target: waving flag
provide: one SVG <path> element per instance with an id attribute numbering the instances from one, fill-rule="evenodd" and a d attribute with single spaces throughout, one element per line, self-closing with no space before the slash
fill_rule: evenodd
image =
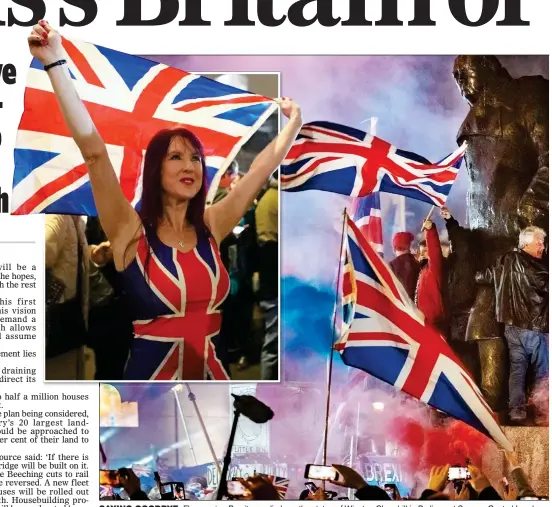
<path id="1" fill-rule="evenodd" d="M 381 210 L 380 197 L 379 193 L 374 193 L 365 197 L 358 199 L 355 205 L 354 221 L 361 232 L 378 254 L 383 255 L 384 250 L 382 221 Z"/>
<path id="2" fill-rule="evenodd" d="M 104 486 L 100 485 L 99 497 L 100 499 L 105 498 L 111 498 L 114 496 L 114 492 L 112 487 L 110 486 Z"/>
<path id="3" fill-rule="evenodd" d="M 495 440 L 502 447 L 512 451 L 512 446 L 502 432 L 479 389 L 442 336 L 430 326 L 425 324 L 423 315 L 416 308 L 388 266 L 376 253 L 351 219 L 347 216 L 347 231 L 344 248 L 343 285 L 343 311 L 342 334 L 335 347 L 340 353 L 345 364 L 362 370 L 384 381 L 430 405 L 466 423 Z"/>
<path id="4" fill-rule="evenodd" d="M 433 163 L 414 153 L 400 150 L 382 139 L 365 133 L 357 129 L 328 122 L 313 122 L 303 126 L 281 169 L 281 189 L 288 191 L 321 190 L 356 197 L 362 197 L 377 191 L 397 194 L 440 206 L 444 204 L 455 180 L 466 148 L 465 144 L 440 162 Z"/>
<path id="5" fill-rule="evenodd" d="M 125 196 L 134 206 L 140 201 L 143 154 L 149 141 L 157 131 L 165 128 L 184 127 L 193 131 L 203 143 L 207 157 L 208 175 L 211 181 L 226 169 L 241 147 L 277 107 L 273 100 L 145 59 L 82 42 L 63 39 L 69 68 L 76 87 L 105 143 Z M 83 159 L 64 122 L 47 74 L 36 59 L 31 63 L 26 82 L 24 109 L 17 135 L 14 155 L 15 167 L 13 182 L 12 209 L 13 214 L 48 213 L 62 213 L 95 216 L 96 212 L 86 168 Z M 213 196 L 215 187 L 207 198 Z"/>
<path id="6" fill-rule="evenodd" d="M 270 475 L 262 474 L 258 474 L 263 476 L 267 479 L 273 484 L 279 495 L 280 499 L 284 499 L 288 490 L 290 481 L 289 479 Z"/>

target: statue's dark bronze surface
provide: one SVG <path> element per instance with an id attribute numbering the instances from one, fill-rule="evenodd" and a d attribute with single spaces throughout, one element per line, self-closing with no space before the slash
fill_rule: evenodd
<path id="1" fill-rule="evenodd" d="M 471 107 L 458 133 L 458 143 L 467 142 L 465 161 L 469 179 L 467 202 L 468 226 L 471 230 L 470 244 L 477 249 L 478 271 L 489 267 L 500 254 L 516 246 L 520 230 L 529 225 L 536 225 L 548 232 L 548 204 L 549 200 L 548 177 L 548 81 L 539 75 L 513 79 L 495 56 L 458 56 L 455 61 L 453 74 L 462 95 Z M 503 337 L 503 328 L 495 321 L 493 289 L 488 286 L 480 286 L 474 302 L 467 329 L 467 340 L 485 340 L 479 344 L 481 387 L 492 407 L 498 411 L 507 399 L 507 384 L 504 380 L 508 370 L 508 356 Z"/>

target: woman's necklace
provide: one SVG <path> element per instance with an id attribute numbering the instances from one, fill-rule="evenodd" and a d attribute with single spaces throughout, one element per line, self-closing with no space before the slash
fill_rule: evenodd
<path id="1" fill-rule="evenodd" d="M 176 237 L 178 242 L 178 245 L 183 251 L 185 247 L 185 243 L 184 240 L 178 240 L 178 235 L 172 224 L 168 219 L 167 222 L 171 228 Z"/>

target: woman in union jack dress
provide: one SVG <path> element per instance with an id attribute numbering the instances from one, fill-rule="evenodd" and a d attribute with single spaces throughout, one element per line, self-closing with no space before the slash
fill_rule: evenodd
<path id="1" fill-rule="evenodd" d="M 201 141 L 191 132 L 185 128 L 159 131 L 151 140 L 144 156 L 142 204 L 138 213 L 125 198 L 103 140 L 96 129 L 89 113 L 79 97 L 67 67 L 59 33 L 43 21 L 33 27 L 29 40 L 30 53 L 43 64 L 51 82 L 66 123 L 86 163 L 101 224 L 110 242 L 116 268 L 122 275 L 133 307 L 135 338 L 125 370 L 125 380 L 230 380 L 216 353 L 215 344 L 220 332 L 222 305 L 229 291 L 229 277 L 221 261 L 218 245 L 239 222 L 263 186 L 285 157 L 300 130 L 302 122 L 300 109 L 291 99 L 278 100 L 282 113 L 290 119 L 278 136 L 257 156 L 248 172 L 227 197 L 206 210 L 206 167 Z"/>

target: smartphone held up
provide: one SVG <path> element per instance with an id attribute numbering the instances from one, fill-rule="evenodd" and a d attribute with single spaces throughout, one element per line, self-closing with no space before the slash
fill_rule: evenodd
<path id="1" fill-rule="evenodd" d="M 305 470 L 304 478 L 308 479 L 321 480 L 328 480 L 330 481 L 338 479 L 339 475 L 336 469 L 331 466 L 318 465 L 312 464 L 307 464 Z"/>
<path id="2" fill-rule="evenodd" d="M 469 471 L 467 467 L 455 466 L 457 467 L 449 467 L 448 478 L 449 481 L 464 480 L 470 480 L 471 476 Z"/>

